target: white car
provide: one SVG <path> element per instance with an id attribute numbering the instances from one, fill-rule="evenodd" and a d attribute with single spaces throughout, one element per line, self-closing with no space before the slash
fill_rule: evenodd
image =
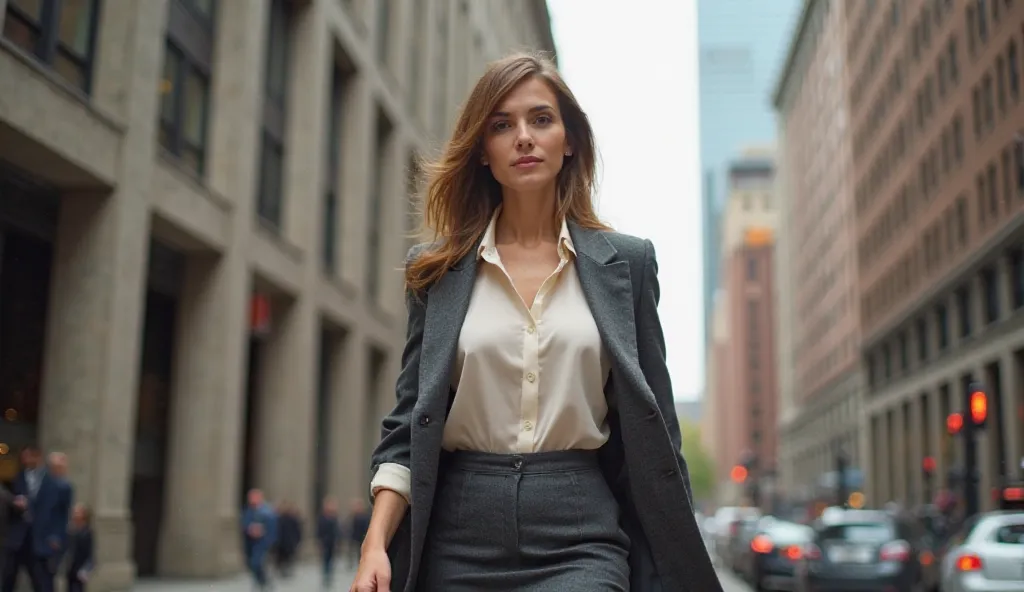
<path id="1" fill-rule="evenodd" d="M 942 560 L 940 578 L 940 588 L 942 592 L 1024 592 L 1024 512 L 990 512 L 975 516 L 968 520 L 952 538 Z"/>

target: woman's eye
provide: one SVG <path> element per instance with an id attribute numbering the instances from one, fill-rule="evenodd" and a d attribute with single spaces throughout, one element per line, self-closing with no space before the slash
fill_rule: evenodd
<path id="1" fill-rule="evenodd" d="M 492 124 L 492 131 L 501 131 L 508 128 L 508 122 L 504 121 L 498 121 Z"/>
<path id="2" fill-rule="evenodd" d="M 536 118 L 535 122 L 539 124 L 544 125 L 551 123 L 551 117 L 547 115 L 541 115 Z"/>

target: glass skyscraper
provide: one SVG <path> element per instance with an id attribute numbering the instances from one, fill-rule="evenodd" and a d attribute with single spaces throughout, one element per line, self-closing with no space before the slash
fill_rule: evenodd
<path id="1" fill-rule="evenodd" d="M 727 192 L 726 172 L 730 161 L 738 157 L 745 146 L 773 143 L 776 133 L 775 117 L 771 96 L 799 10 L 805 0 L 698 0 L 700 156 L 703 179 L 702 190 L 705 344 L 707 343 L 714 295 L 719 283 L 720 220 Z"/>

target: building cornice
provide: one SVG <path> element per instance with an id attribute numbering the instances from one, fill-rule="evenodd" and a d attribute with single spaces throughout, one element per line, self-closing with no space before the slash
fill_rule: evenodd
<path id="1" fill-rule="evenodd" d="M 805 40 L 810 25 L 813 5 L 818 0 L 804 0 L 798 23 L 791 38 L 790 43 L 784 64 L 780 72 L 779 77 L 772 95 L 772 102 L 777 111 L 781 111 L 784 97 L 795 72 L 797 58 L 800 49 Z"/>

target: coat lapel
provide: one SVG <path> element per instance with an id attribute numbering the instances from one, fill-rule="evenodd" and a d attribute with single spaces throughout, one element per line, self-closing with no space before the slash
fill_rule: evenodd
<path id="1" fill-rule="evenodd" d="M 452 364 L 455 358 L 459 337 L 468 309 L 476 275 L 478 254 L 478 244 L 442 277 L 428 292 L 427 307 L 424 328 L 424 341 L 420 366 L 420 402 L 436 416 L 435 405 L 442 401 L 447 402 L 450 386 Z"/>
<path id="2" fill-rule="evenodd" d="M 633 295 L 630 264 L 627 260 L 617 258 L 617 251 L 601 231 L 583 228 L 573 222 L 569 222 L 568 227 L 577 253 L 576 266 L 581 286 L 600 334 L 616 369 L 626 376 L 634 374 L 632 367 L 638 360 Z"/>

